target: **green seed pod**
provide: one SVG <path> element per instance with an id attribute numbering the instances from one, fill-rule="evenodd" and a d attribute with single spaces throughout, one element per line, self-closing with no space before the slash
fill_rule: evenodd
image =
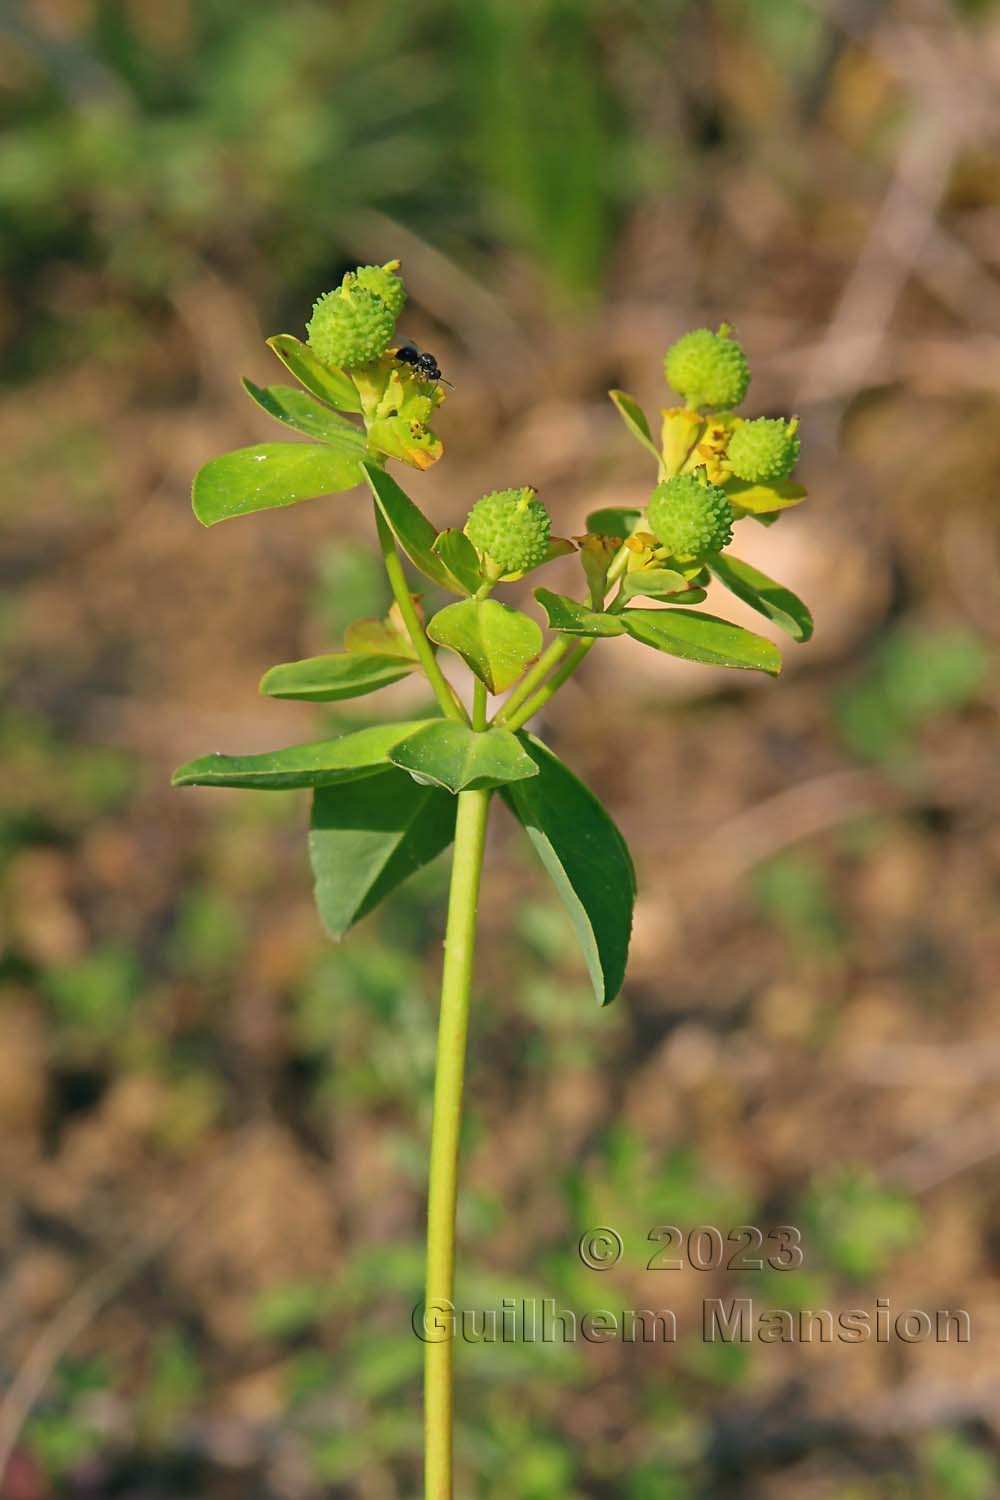
<path id="1" fill-rule="evenodd" d="M 685 334 L 668 350 L 664 363 L 665 374 L 669 383 L 691 408 L 729 409 L 741 402 L 749 386 L 750 372 L 742 346 L 730 338 L 727 326 L 723 324 L 717 334 L 704 327 Z"/>
<path id="2" fill-rule="evenodd" d="M 760 418 L 738 423 L 731 434 L 726 453 L 730 469 L 738 478 L 751 482 L 774 482 L 788 474 L 798 459 L 800 451 L 800 441 L 796 434 L 797 420 L 787 422 L 783 419 Z"/>
<path id="3" fill-rule="evenodd" d="M 671 555 L 684 558 L 700 558 L 719 551 L 732 540 L 732 513 L 726 494 L 714 485 L 703 483 L 692 475 L 679 475 L 660 483 L 650 496 L 647 513 L 650 527 L 659 541 Z"/>
<path id="4" fill-rule="evenodd" d="M 371 363 L 383 354 L 391 342 L 394 326 L 393 314 L 382 298 L 358 285 L 348 282 L 344 286 L 321 296 L 314 305 L 312 317 L 307 325 L 308 343 L 319 359 L 326 364 L 347 369 Z"/>
<path id="5" fill-rule="evenodd" d="M 546 559 L 551 518 L 532 487 L 495 491 L 484 495 L 474 505 L 465 526 L 465 533 L 480 552 L 489 556 L 505 573 L 525 571 L 538 565 Z"/>
<path id="6" fill-rule="evenodd" d="M 381 298 L 389 309 L 394 320 L 398 318 L 407 300 L 405 285 L 398 272 L 400 261 L 394 260 L 382 266 L 373 265 L 359 267 L 355 273 L 349 273 L 361 288 Z"/>

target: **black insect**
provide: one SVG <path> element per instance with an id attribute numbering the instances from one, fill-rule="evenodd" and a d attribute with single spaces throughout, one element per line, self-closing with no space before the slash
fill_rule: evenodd
<path id="1" fill-rule="evenodd" d="M 441 382 L 443 377 L 435 356 L 427 352 L 421 351 L 414 343 L 407 343 L 395 350 L 392 355 L 396 361 L 410 365 L 421 379 L 432 382 Z M 445 380 L 444 384 L 452 384 Z"/>

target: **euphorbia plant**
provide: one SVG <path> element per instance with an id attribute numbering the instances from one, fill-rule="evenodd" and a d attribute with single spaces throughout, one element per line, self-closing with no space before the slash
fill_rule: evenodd
<path id="1" fill-rule="evenodd" d="M 311 441 L 261 444 L 213 459 L 196 475 L 194 511 L 204 524 L 367 485 L 373 498 L 376 533 L 395 603 L 384 620 L 360 620 L 347 628 L 342 651 L 270 668 L 260 686 L 267 695 L 321 702 L 362 697 L 412 674 L 425 677 L 438 711 L 264 754 L 203 756 L 175 773 L 175 784 L 313 790 L 310 848 L 318 910 L 331 939 L 338 940 L 408 875 L 454 843 L 443 970 L 428 1193 L 426 1308 L 451 1309 L 461 1103 L 478 901 L 488 815 L 496 792 L 525 831 L 570 913 L 599 1003 L 611 1002 L 624 979 L 635 891 L 635 872 L 624 840 L 600 802 L 527 726 L 602 637 L 629 636 L 640 645 L 695 662 L 778 674 L 781 656 L 771 641 L 699 609 L 712 577 L 801 642 L 811 633 L 810 613 L 795 595 L 728 551 L 734 525 L 749 516 L 768 525 L 805 494 L 788 476 L 799 454 L 794 422 L 736 417 L 750 379 L 744 352 L 725 328 L 687 333 L 666 354 L 665 374 L 684 404 L 665 409 L 658 441 L 636 401 L 620 390 L 609 393 L 627 426 L 655 464 L 655 482 L 645 507 L 595 511 L 576 542 L 551 535 L 550 517 L 531 486 L 497 490 L 476 500 L 463 529 L 438 529 L 385 470 L 388 459 L 426 470 L 443 452 L 429 422 L 445 394 L 434 361 L 396 340 L 395 325 L 407 299 L 397 263 L 359 268 L 315 304 L 306 344 L 287 334 L 268 342 L 299 385 L 243 386 L 258 406 Z M 426 1497 L 441 1500 L 452 1495 L 452 1342 L 448 1338 L 425 1345 Z M 577 552 L 583 573 L 581 598 L 535 589 L 552 635 L 547 647 L 538 621 L 493 594 L 557 557 Z M 403 559 L 454 600 L 427 618 L 404 570 Z M 462 660 L 471 674 L 470 708 L 440 667 L 436 648 Z M 490 717 L 490 696 L 506 694 Z"/>

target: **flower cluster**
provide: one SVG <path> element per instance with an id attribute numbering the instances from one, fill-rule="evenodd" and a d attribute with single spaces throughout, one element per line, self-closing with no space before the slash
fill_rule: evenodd
<path id="1" fill-rule="evenodd" d="M 345 275 L 339 287 L 320 296 L 315 303 L 307 329 L 309 347 L 325 365 L 349 370 L 372 363 L 384 354 L 392 342 L 396 320 L 406 301 L 404 282 L 398 274 L 399 261 L 392 261 L 383 266 L 365 266 Z"/>
<path id="2" fill-rule="evenodd" d="M 465 526 L 465 532 L 479 552 L 493 561 L 501 573 L 524 572 L 537 567 L 546 560 L 552 520 L 531 486 L 492 492 L 484 495 L 473 506 Z"/>
<path id="3" fill-rule="evenodd" d="M 681 336 L 664 357 L 664 374 L 685 405 L 664 409 L 659 457 L 659 481 L 648 500 L 645 513 L 630 530 L 643 541 L 630 567 L 684 568 L 687 581 L 698 579 L 695 564 L 709 563 L 731 543 L 734 523 L 750 514 L 769 522 L 782 510 L 804 498 L 804 491 L 789 478 L 800 452 L 797 419 L 739 417 L 733 410 L 746 396 L 752 375 L 743 349 L 725 323 L 715 332 L 703 327 Z M 631 430 L 649 447 L 654 446 L 645 421 L 637 428 L 637 404 L 622 392 L 611 393 Z"/>
<path id="4" fill-rule="evenodd" d="M 722 550 L 732 539 L 732 511 L 726 495 L 721 489 L 690 474 L 672 476 L 656 486 L 649 500 L 647 510 L 650 529 L 669 554 L 680 559 L 699 559 Z"/>

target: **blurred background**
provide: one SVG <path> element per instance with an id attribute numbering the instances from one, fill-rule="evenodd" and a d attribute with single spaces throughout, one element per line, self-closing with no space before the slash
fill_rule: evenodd
<path id="1" fill-rule="evenodd" d="M 493 828 L 470 1055 L 459 1304 L 548 1295 L 569 1308 L 673 1307 L 677 1345 L 460 1346 L 460 1494 L 491 1500 L 989 1500 L 1000 1493 L 1000 1189 L 997 689 L 1000 358 L 1000 7 L 985 0 L 340 0 L 174 0 L 7 0 L 0 15 L 3 510 L 0 1063 L 0 1488 L 5 1500 L 119 1496 L 137 1500 L 402 1500 L 418 1492 L 421 1235 L 445 864 L 423 873 L 336 949 L 325 943 L 310 901 L 303 794 L 171 793 L 169 769 L 206 749 L 255 750 L 322 736 L 408 702 L 406 685 L 334 713 L 256 696 L 268 665 L 334 647 L 346 622 L 384 607 L 367 506 L 353 493 L 201 532 L 187 503 L 192 472 L 219 451 L 277 436 L 237 383 L 282 378 L 262 337 L 302 329 L 314 298 L 354 263 L 400 255 L 412 298 L 402 329 L 436 354 L 454 387 L 439 419 L 446 460 L 406 486 L 445 525 L 487 487 L 533 482 L 567 535 L 590 508 L 640 501 L 653 477 L 604 395 L 622 385 L 653 411 L 666 402 L 661 353 L 684 328 L 732 320 L 755 369 L 748 413 L 799 412 L 810 501 L 769 531 L 743 523 L 738 550 L 810 600 L 818 630 L 774 685 L 602 642 L 543 729 L 606 801 L 635 851 L 641 890 L 629 983 L 612 1010 L 597 1012 L 564 914 L 505 814 Z M 972 1344 L 705 1345 L 698 1320 L 703 1298 L 739 1294 L 763 1307 L 968 1309 Z M 800 1227 L 801 1271 L 646 1270 L 652 1227 Z M 587 1271 L 575 1244 L 595 1224 L 617 1228 L 625 1253 L 613 1272 Z"/>

